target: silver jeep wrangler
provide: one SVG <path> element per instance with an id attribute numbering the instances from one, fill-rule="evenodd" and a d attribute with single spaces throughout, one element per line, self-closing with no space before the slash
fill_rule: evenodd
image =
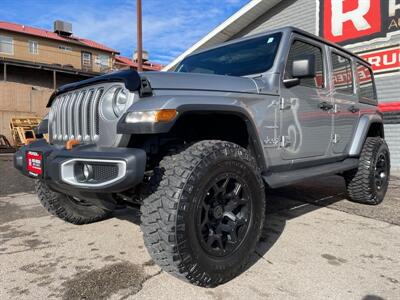
<path id="1" fill-rule="evenodd" d="M 265 188 L 276 188 L 319 175 L 340 174 L 345 178 L 349 199 L 356 202 L 375 205 L 383 200 L 388 187 L 390 168 L 389 150 L 385 142 L 382 117 L 377 107 L 377 97 L 373 74 L 368 63 L 342 48 L 296 28 L 288 27 L 233 41 L 190 55 L 179 64 L 174 72 L 152 72 L 138 74 L 134 69 L 117 72 L 61 87 L 52 96 L 48 105 L 51 109 L 48 117 L 39 127 L 38 132 L 49 133 L 49 143 L 42 139 L 20 149 L 15 155 L 14 164 L 23 174 L 37 179 L 37 194 L 44 207 L 51 213 L 68 222 L 76 224 L 85 224 L 103 219 L 121 205 L 141 205 L 141 226 L 148 251 L 152 257 L 165 271 L 199 286 L 214 286 L 232 279 L 244 269 L 257 244 L 264 221 L 266 201 Z"/>

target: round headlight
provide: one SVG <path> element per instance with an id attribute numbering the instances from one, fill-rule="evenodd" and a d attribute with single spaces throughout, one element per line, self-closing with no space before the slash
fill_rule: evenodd
<path id="1" fill-rule="evenodd" d="M 128 96 L 127 92 L 123 89 L 121 88 L 117 88 L 114 94 L 112 106 L 113 106 L 113 110 L 116 116 L 119 117 L 125 111 L 128 101 Z"/>
<path id="2" fill-rule="evenodd" d="M 113 86 L 106 91 L 102 98 L 101 103 L 101 109 L 102 115 L 105 119 L 110 120 L 114 120 L 119 117 L 125 112 L 128 107 L 130 103 L 129 96 L 129 92 L 121 86 Z"/>

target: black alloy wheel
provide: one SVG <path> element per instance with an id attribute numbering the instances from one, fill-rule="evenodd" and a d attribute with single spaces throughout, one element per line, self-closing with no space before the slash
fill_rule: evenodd
<path id="1" fill-rule="evenodd" d="M 388 174 L 389 169 L 387 161 L 388 161 L 388 155 L 387 151 L 382 151 L 379 155 L 376 162 L 374 175 L 375 179 L 375 186 L 378 192 L 386 188 L 388 184 Z"/>
<path id="2" fill-rule="evenodd" d="M 198 236 L 202 247 L 208 254 L 219 257 L 230 255 L 239 247 L 247 235 L 251 216 L 251 202 L 249 198 L 249 194 L 248 187 L 234 174 L 225 173 L 211 180 L 206 189 L 206 192 L 203 198 L 197 220 Z"/>

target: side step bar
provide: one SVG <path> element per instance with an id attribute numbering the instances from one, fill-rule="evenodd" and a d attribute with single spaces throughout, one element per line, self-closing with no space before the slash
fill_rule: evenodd
<path id="1" fill-rule="evenodd" d="M 328 175 L 335 174 L 354 169 L 358 167 L 359 160 L 355 158 L 348 158 L 343 161 L 317 166 L 299 169 L 280 172 L 269 173 L 262 176 L 265 182 L 272 188 L 276 188 L 292 184 L 306 179 L 323 175 Z"/>

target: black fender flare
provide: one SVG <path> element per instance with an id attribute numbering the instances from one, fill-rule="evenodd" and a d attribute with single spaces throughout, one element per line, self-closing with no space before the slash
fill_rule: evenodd
<path id="1" fill-rule="evenodd" d="M 266 171 L 267 167 L 265 161 L 263 148 L 259 138 L 257 128 L 252 118 L 246 109 L 240 106 L 221 104 L 182 104 L 176 108 L 178 115 L 173 121 L 164 123 L 142 123 L 128 124 L 124 122 L 125 116 L 122 117 L 119 122 L 117 128 L 117 133 L 122 134 L 151 134 L 168 133 L 176 123 L 179 118 L 189 113 L 200 113 L 204 114 L 211 113 L 215 113 L 239 116 L 244 122 L 245 122 L 251 145 L 254 151 L 255 158 L 261 171 Z"/>
<path id="2" fill-rule="evenodd" d="M 350 143 L 349 152 L 349 156 L 354 157 L 359 156 L 370 128 L 371 128 L 372 124 L 377 124 L 375 123 L 382 124 L 383 127 L 383 120 L 381 115 L 379 114 L 365 114 L 367 115 L 362 115 L 359 120 L 355 131 L 353 135 L 353 139 L 351 145 Z"/>

